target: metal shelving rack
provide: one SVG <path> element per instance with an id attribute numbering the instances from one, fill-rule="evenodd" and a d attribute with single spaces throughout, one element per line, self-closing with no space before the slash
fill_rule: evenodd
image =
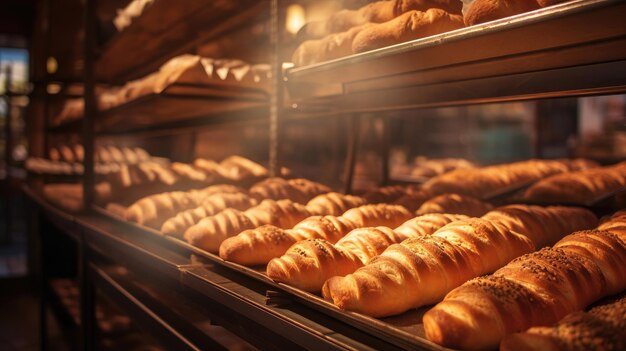
<path id="1" fill-rule="evenodd" d="M 349 191 L 357 152 L 359 122 L 361 113 L 516 100 L 626 92 L 626 4 L 618 0 L 579 0 L 536 12 L 398 45 L 311 66 L 291 69 L 283 76 L 279 53 L 280 0 L 270 0 L 259 4 L 269 8 L 273 50 L 272 65 L 273 79 L 269 110 L 271 171 L 275 174 L 280 165 L 279 144 L 279 129 L 286 119 L 346 116 L 350 119 L 348 155 L 346 161 Z M 91 211 L 76 215 L 68 215 L 44 202 L 36 193 L 26 190 L 38 210 L 40 225 L 51 224 L 76 239 L 80 246 L 81 328 L 83 350 L 92 349 L 94 344 L 94 290 L 102 290 L 164 345 L 176 350 L 220 348 L 219 344 L 197 326 L 197 318 L 203 318 L 224 327 L 246 341 L 264 349 L 436 349 L 431 344 L 409 345 L 373 335 L 355 326 L 323 313 L 306 303 L 269 285 L 203 259 L 167 240 Z M 85 117 L 82 123 L 87 169 L 93 165 L 92 150 L 100 114 L 95 107 L 94 85 L 96 80 L 95 69 L 109 53 L 105 50 L 97 58 L 93 45 L 86 45 Z M 95 0 L 87 0 L 85 9 L 86 41 L 94 44 Z M 85 172 L 85 208 L 91 208 L 93 172 Z M 288 110 L 283 109 L 282 92 L 285 87 L 300 107 Z M 129 62 L 121 62 L 118 72 L 130 72 Z M 180 42 L 169 54 L 173 55 L 189 44 Z M 110 46 L 123 44 L 126 39 L 119 37 Z M 165 60 L 168 55 L 164 54 L 153 62 Z M 117 267 L 122 267 L 129 273 L 121 274 Z"/>

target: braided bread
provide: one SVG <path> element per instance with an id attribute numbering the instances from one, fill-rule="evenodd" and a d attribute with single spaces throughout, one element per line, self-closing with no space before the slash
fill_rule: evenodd
<path id="1" fill-rule="evenodd" d="M 395 226 L 412 216 L 407 210 L 400 206 L 379 204 L 380 205 L 365 205 L 348 210 L 344 215 L 338 217 L 332 216 L 315 216 L 295 225 L 292 230 L 279 230 L 275 228 L 261 228 L 245 232 L 222 243 L 220 250 L 220 256 L 227 260 L 247 265 L 266 264 L 273 258 L 282 255 L 290 246 L 299 241 L 306 239 L 322 238 L 334 243 L 353 229 L 359 227 L 383 225 Z M 287 225 L 281 228 L 289 228 Z"/>
<path id="2" fill-rule="evenodd" d="M 329 215 L 338 216 L 342 214 L 350 208 L 361 206 L 366 204 L 366 199 L 357 196 L 345 195 L 331 191 L 330 193 L 319 195 L 308 202 L 306 206 L 310 213 L 317 215 Z"/>
<path id="3" fill-rule="evenodd" d="M 277 201 L 269 200 L 265 200 L 258 205 L 243 212 L 233 209 L 227 209 L 213 216 L 207 217 L 201 220 L 195 225 L 186 230 L 183 236 L 186 241 L 209 252 L 218 252 L 220 246 L 223 241 L 248 229 L 258 228 L 258 227 L 269 224 L 282 228 L 288 228 L 293 226 L 310 215 L 304 206 L 289 200 L 281 200 Z"/>
<path id="4" fill-rule="evenodd" d="M 465 216 L 436 214 L 417 217 L 406 222 L 394 230 L 384 227 L 372 227 L 353 230 L 334 245 L 328 241 L 320 239 L 310 239 L 301 241 L 290 247 L 282 257 L 276 258 L 269 262 L 267 269 L 268 276 L 277 282 L 284 282 L 301 289 L 312 292 L 319 291 L 325 281 L 334 276 L 343 276 L 353 272 L 375 256 L 381 253 L 391 244 L 400 242 L 408 237 L 429 235 L 446 224 L 456 220 L 466 218 Z"/>
<path id="5" fill-rule="evenodd" d="M 424 315 L 424 326 L 427 338 L 443 346 L 457 348 L 494 348 L 506 334 L 525 330 L 532 326 L 553 324 L 569 313 L 582 309 L 598 299 L 626 288 L 626 243 L 610 232 L 596 231 L 584 231 L 567 236 L 553 248 L 546 248 L 514 260 L 490 276 L 474 279 L 450 292 L 444 300 Z"/>
<path id="6" fill-rule="evenodd" d="M 547 327 L 533 327 L 522 333 L 512 334 L 504 338 L 500 345 L 500 350 L 505 351 L 525 350 L 529 351 L 590 350 L 626 350 L 626 335 L 624 331 L 626 327 L 626 296 L 607 304 L 596 307 L 587 312 L 580 311 L 571 313 L 554 325 Z"/>
<path id="7" fill-rule="evenodd" d="M 255 205 L 257 201 L 250 198 L 246 195 L 242 193 L 229 193 L 219 194 L 210 195 L 204 199 L 199 207 L 180 212 L 176 216 L 172 217 L 165 221 L 161 227 L 161 231 L 164 235 L 168 235 L 177 237 L 181 237 L 187 229 L 194 225 L 203 218 L 214 215 L 227 208 L 231 208 L 239 210 L 245 210 Z"/>
<path id="8" fill-rule="evenodd" d="M 417 215 L 421 215 L 431 213 L 439 213 L 462 214 L 474 217 L 482 216 L 493 208 L 490 204 L 469 196 L 456 194 L 444 194 L 435 197 L 423 203 L 416 212 Z"/>
<path id="9" fill-rule="evenodd" d="M 343 309 L 351 310 L 374 316 L 385 316 L 400 313 L 409 309 L 439 301 L 449 291 L 471 278 L 494 271 L 516 257 L 534 250 L 535 246 L 530 238 L 525 235 L 530 228 L 516 232 L 507 227 L 506 222 L 511 221 L 523 226 L 523 220 L 533 215 L 542 218 L 543 212 L 536 213 L 531 208 L 522 214 L 512 211 L 500 223 L 494 215 L 487 219 L 472 218 L 453 222 L 438 230 L 430 236 L 409 238 L 400 244 L 392 245 L 366 265 L 346 277 L 335 277 L 328 280 L 322 290 L 324 297 Z M 562 226 L 553 225 L 545 228 L 549 233 L 544 235 L 551 238 L 560 237 L 567 234 Z M 520 216 L 514 221 L 516 215 Z"/>

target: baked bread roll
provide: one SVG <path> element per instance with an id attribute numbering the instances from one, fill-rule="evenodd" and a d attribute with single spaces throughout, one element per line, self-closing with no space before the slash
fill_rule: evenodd
<path id="1" fill-rule="evenodd" d="M 331 189 L 321 184 L 303 179 L 297 179 L 287 180 L 280 178 L 268 178 L 252 186 L 249 192 L 252 197 L 260 201 L 264 199 L 271 199 L 275 200 L 284 199 L 288 199 L 296 202 L 305 204 L 313 198 L 321 194 L 330 192 Z"/>
<path id="2" fill-rule="evenodd" d="M 160 229 L 164 221 L 174 216 L 179 212 L 193 208 L 197 206 L 204 196 L 199 192 L 185 192 L 180 191 L 176 192 L 170 192 L 147 196 L 137 201 L 128 207 L 125 213 L 125 219 L 130 221 L 156 229 Z"/>
<path id="3" fill-rule="evenodd" d="M 412 190 L 400 185 L 394 185 L 390 186 L 381 187 L 367 192 L 362 196 L 367 200 L 367 202 L 372 204 L 381 203 L 391 203 L 397 200 L 405 195 L 412 193 Z"/>
<path id="4" fill-rule="evenodd" d="M 329 241 L 321 239 L 309 239 L 298 242 L 290 247 L 282 257 L 271 260 L 267 267 L 267 275 L 275 281 L 289 284 L 305 291 L 316 292 L 321 289 L 325 281 L 334 276 L 344 276 L 353 272 L 371 259 L 384 251 L 389 245 L 400 242 L 408 237 L 429 235 L 452 221 L 467 218 L 463 216 L 440 214 L 431 214 L 409 220 L 394 230 L 384 227 L 372 227 L 353 230 L 334 245 Z"/>
<path id="5" fill-rule="evenodd" d="M 314 215 L 328 215 L 339 216 L 349 209 L 356 207 L 361 206 L 366 204 L 366 200 L 361 197 L 350 195 L 346 195 L 334 192 L 329 192 L 329 193 L 316 196 L 306 204 L 307 210 Z"/>
<path id="6" fill-rule="evenodd" d="M 471 217 L 478 217 L 483 215 L 494 207 L 490 204 L 482 201 L 470 196 L 455 194 L 444 194 L 435 197 L 423 203 L 416 212 L 417 215 L 421 215 L 431 213 L 441 213 L 460 214 L 467 215 Z"/>
<path id="7" fill-rule="evenodd" d="M 220 179 L 229 177 L 225 169 L 224 170 L 220 164 L 212 160 L 208 159 L 200 158 L 196 158 L 193 163 L 193 166 L 202 171 L 210 177 L 216 179 Z"/>
<path id="8" fill-rule="evenodd" d="M 433 178 L 423 185 L 425 189 L 435 195 L 449 193 L 454 193 L 472 196 L 481 199 L 495 191 L 503 190 L 516 185 L 523 185 L 529 182 L 541 179 L 547 176 L 570 171 L 572 167 L 578 167 L 581 165 L 557 160 L 529 160 L 519 162 L 472 169 L 462 169 L 449 172 Z"/>
<path id="9" fill-rule="evenodd" d="M 288 248 L 295 243 L 302 240 L 320 238 L 334 243 L 355 228 L 360 227 L 386 225 L 395 227 L 412 216 L 405 208 L 395 205 L 377 204 L 379 205 L 366 205 L 351 209 L 341 216 L 315 216 L 307 219 L 296 225 L 290 230 L 278 230 L 274 228 L 261 228 L 242 233 L 221 244 L 220 251 L 220 256 L 227 260 L 247 265 L 266 264 L 272 259 L 285 253 Z M 281 228 L 289 228 L 287 225 Z"/>
<path id="10" fill-rule="evenodd" d="M 525 191 L 524 198 L 528 200 L 548 202 L 560 202 L 582 204 L 590 203 L 596 199 L 626 186 L 626 166 L 622 165 L 618 165 L 610 167 L 596 168 L 575 172 L 555 175 L 538 182 Z"/>
<path id="11" fill-rule="evenodd" d="M 229 178 L 235 180 L 240 180 L 247 177 L 266 177 L 268 173 L 267 169 L 259 164 L 248 159 L 240 156 L 235 155 L 227 158 L 220 162 L 220 165 L 223 170 L 225 170 Z"/>
<path id="12" fill-rule="evenodd" d="M 462 6 L 461 2 L 454 0 L 392 0 L 390 1 L 377 1 L 364 6 L 356 10 L 343 10 L 336 12 L 325 21 L 309 22 L 302 28 L 298 34 L 299 37 L 314 38 L 321 38 L 330 34 L 334 33 L 347 31 L 351 28 L 368 23 L 381 23 L 389 21 L 409 11 L 415 10 L 422 11 L 426 11 L 431 8 L 439 8 L 448 12 L 460 15 Z"/>
<path id="13" fill-rule="evenodd" d="M 281 200 L 277 201 L 269 200 L 264 200 L 258 205 L 243 212 L 233 209 L 228 209 L 221 212 L 214 216 L 210 216 L 203 219 L 193 226 L 187 229 L 183 236 L 186 241 L 193 245 L 212 253 L 217 253 L 223 241 L 248 229 L 257 228 L 261 226 L 270 224 L 280 228 L 290 228 L 305 218 L 310 216 L 310 214 L 303 205 L 287 200 Z"/>
<path id="14" fill-rule="evenodd" d="M 510 211 L 497 209 L 495 214 L 488 214 L 482 219 L 474 218 L 452 222 L 440 229 L 430 236 L 410 238 L 399 244 L 392 245 L 362 268 L 345 277 L 333 277 L 326 282 L 322 291 L 324 297 L 342 308 L 378 317 L 391 315 L 403 312 L 409 309 L 437 302 L 449 291 L 471 278 L 492 272 L 516 257 L 534 250 L 535 246 L 531 236 L 526 234 L 536 230 L 542 230 L 538 237 L 559 239 L 573 230 L 585 229 L 589 224 L 581 221 L 582 228 L 574 228 L 580 223 L 576 221 L 570 225 L 562 225 L 560 221 L 543 222 L 547 215 L 543 208 L 527 206 L 525 211 Z M 562 209 L 562 214 L 569 217 L 580 213 L 579 209 Z"/>
<path id="15" fill-rule="evenodd" d="M 610 232 L 586 231 L 567 236 L 553 248 L 546 248 L 514 260 L 490 276 L 474 279 L 450 292 L 443 301 L 425 314 L 423 319 L 426 338 L 446 347 L 480 349 L 495 348 L 505 335 L 525 330 L 532 326 L 551 325 L 567 314 L 584 308 L 598 299 L 626 288 L 626 243 Z"/>
<path id="16" fill-rule="evenodd" d="M 431 236 L 415 237 L 393 245 L 352 274 L 342 277 L 333 277 L 324 284 L 322 291 L 323 297 L 343 309 L 350 310 L 376 317 L 381 317 L 401 313 L 409 309 L 439 301 L 449 291 L 473 277 L 492 272 L 505 264 L 511 259 L 534 250 L 532 242 L 524 236 L 510 231 L 502 225 L 476 218 L 452 222 L 440 229 Z"/>
<path id="17" fill-rule="evenodd" d="M 193 165 L 184 163 L 177 162 L 173 162 L 170 166 L 171 170 L 179 177 L 186 180 L 197 183 L 208 183 L 214 180 L 205 174 L 206 173 L 194 167 Z"/>
<path id="18" fill-rule="evenodd" d="M 220 247 L 219 254 L 223 259 L 245 265 L 256 265 L 267 264 L 270 260 L 283 254 L 291 245 L 302 240 L 308 239 L 321 238 L 333 243 L 356 227 L 354 223 L 342 217 L 332 216 L 312 216 L 297 224 L 291 229 L 283 229 L 270 225 L 263 226 L 255 229 L 245 231 L 234 237 L 225 240 Z"/>
<path id="19" fill-rule="evenodd" d="M 492 210 L 482 218 L 489 220 L 496 221 L 505 226 L 514 232 L 522 234 L 530 238 L 538 249 L 544 247 L 552 245 L 561 239 L 564 233 L 572 233 L 576 231 L 590 229 L 596 227 L 598 222 L 597 218 L 591 211 L 582 208 L 557 206 L 545 207 L 522 205 L 508 205 Z"/>
<path id="20" fill-rule="evenodd" d="M 398 205 L 380 204 L 371 204 L 350 209 L 341 216 L 355 223 L 359 227 L 382 226 L 391 227 L 393 228 L 398 226 L 413 217 L 411 213 L 403 207 Z"/>
<path id="21" fill-rule="evenodd" d="M 352 50 L 353 41 L 359 32 L 374 24 L 365 24 L 353 27 L 343 32 L 331 34 L 321 39 L 313 40 L 308 40 L 299 45 L 294 52 L 292 56 L 292 60 L 295 66 L 304 66 L 331 60 L 350 55 L 353 53 Z"/>
<path id="22" fill-rule="evenodd" d="M 459 15 L 453 15 L 441 9 L 432 8 L 425 11 L 412 11 L 405 13 L 394 19 L 383 23 L 371 25 L 359 31 L 354 38 L 352 42 L 352 53 L 359 53 L 393 45 L 446 32 L 464 27 L 463 18 Z"/>
<path id="23" fill-rule="evenodd" d="M 500 345 L 500 351 L 552 351 L 569 350 L 573 351 L 582 350 L 622 350 L 626 349 L 626 309 L 626 296 L 617 300 L 594 308 L 587 312 L 580 311 L 569 314 L 553 326 L 547 326 L 533 327 L 522 333 L 512 334 L 504 338 Z"/>
<path id="24" fill-rule="evenodd" d="M 168 235 L 182 238 L 182 236 L 187 229 L 199 222 L 203 218 L 214 215 L 227 208 L 231 208 L 239 210 L 245 210 L 257 204 L 257 201 L 242 193 L 219 193 L 211 195 L 204 199 L 199 207 L 180 212 L 174 216 L 165 221 L 161 227 L 161 231 L 164 235 Z"/>
<path id="25" fill-rule="evenodd" d="M 393 202 L 393 204 L 401 205 L 406 208 L 411 212 L 415 212 L 425 202 L 433 197 L 431 193 L 423 189 L 414 189 L 410 193 L 403 195 Z"/>
<path id="26" fill-rule="evenodd" d="M 491 21 L 519 14 L 534 10 L 540 8 L 540 7 L 536 0 L 474 0 L 468 7 L 464 14 L 464 23 L 468 26 Z"/>

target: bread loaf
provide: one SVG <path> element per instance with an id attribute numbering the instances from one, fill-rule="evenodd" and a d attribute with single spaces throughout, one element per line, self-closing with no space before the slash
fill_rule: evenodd
<path id="1" fill-rule="evenodd" d="M 390 186 L 381 187 L 377 189 L 366 192 L 363 196 L 367 201 L 367 202 L 372 204 L 381 203 L 391 203 L 408 194 L 412 194 L 412 190 L 400 185 L 394 185 Z"/>
<path id="2" fill-rule="evenodd" d="M 412 11 L 405 13 L 394 19 L 384 23 L 371 25 L 359 31 L 352 41 L 352 53 L 359 53 L 376 49 L 404 42 L 434 35 L 461 28 L 463 27 L 463 18 L 458 15 L 454 15 L 440 9 L 431 8 L 426 11 Z"/>
<path id="3" fill-rule="evenodd" d="M 313 40 L 308 40 L 299 45 L 292 56 L 293 63 L 297 66 L 304 66 L 326 61 L 350 55 L 352 54 L 352 50 L 353 40 L 360 31 L 373 25 L 374 24 L 364 24 L 362 25 L 353 27 L 344 32 L 334 33 L 327 36 L 321 39 Z"/>
<path id="4" fill-rule="evenodd" d="M 571 233 L 580 230 L 595 228 L 598 222 L 597 218 L 591 211 L 581 208 L 553 206 L 549 207 L 545 207 L 521 205 L 509 205 L 495 209 L 491 211 L 482 218 L 498 222 L 513 231 L 524 235 L 531 239 L 537 249 L 552 245 L 562 238 L 563 233 Z"/>
<path id="5" fill-rule="evenodd" d="M 313 198 L 321 194 L 330 192 L 331 189 L 321 184 L 304 179 L 295 179 L 287 180 L 280 178 L 269 178 L 252 186 L 249 192 L 252 197 L 258 200 L 269 199 L 277 200 L 282 199 L 288 199 L 300 203 L 305 204 Z"/>
<path id="6" fill-rule="evenodd" d="M 324 282 L 334 276 L 343 276 L 353 272 L 371 259 L 384 251 L 389 245 L 400 242 L 408 237 L 429 235 L 446 224 L 456 220 L 466 218 L 465 216 L 435 214 L 414 218 L 404 223 L 393 231 L 385 226 L 362 228 L 353 230 L 335 244 L 324 239 L 309 239 L 298 242 L 289 248 L 282 257 L 276 258 L 270 261 L 267 268 L 267 273 L 270 278 L 276 281 L 286 283 L 306 291 L 316 292 L 320 290 Z"/>
<path id="7" fill-rule="evenodd" d="M 196 183 L 209 183 L 215 179 L 209 177 L 206 173 L 194 167 L 193 165 L 184 163 L 177 162 L 173 162 L 170 166 L 171 170 L 179 177 L 188 181 Z"/>
<path id="8" fill-rule="evenodd" d="M 187 229 L 199 222 L 203 218 L 214 215 L 227 208 L 231 208 L 239 210 L 245 210 L 257 204 L 255 200 L 250 198 L 246 195 L 242 193 L 219 193 L 210 195 L 204 199 L 199 207 L 180 212 L 174 216 L 165 221 L 161 227 L 161 231 L 164 235 L 168 235 L 182 238 L 182 236 Z"/>
<path id="9" fill-rule="evenodd" d="M 464 14 L 464 23 L 468 26 L 495 20 L 523 13 L 537 9 L 540 7 L 536 0 L 474 0 L 468 7 Z"/>
<path id="10" fill-rule="evenodd" d="M 314 198 L 319 195 L 328 193 L 332 191 L 329 187 L 323 184 L 306 179 L 302 178 L 296 178 L 287 180 L 288 184 L 289 184 L 300 192 L 301 198 L 297 202 L 305 204 Z"/>
<path id="11" fill-rule="evenodd" d="M 393 204 L 401 205 L 406 208 L 411 212 L 417 211 L 422 204 L 434 196 L 431 193 L 423 189 L 416 189 L 409 193 L 402 196 L 393 202 Z"/>
<path id="12" fill-rule="evenodd" d="M 271 259 L 280 256 L 294 243 L 307 239 L 322 238 L 333 243 L 356 227 L 354 223 L 342 217 L 330 216 L 312 216 L 297 224 L 291 229 L 282 229 L 272 225 L 268 225 L 245 231 L 234 237 L 225 240 L 220 247 L 219 254 L 223 259 L 245 265 L 259 265 L 268 263 Z"/>
<path id="13" fill-rule="evenodd" d="M 492 272 L 501 267 L 514 258 L 534 250 L 535 246 L 532 240 L 524 234 L 537 227 L 533 224 L 526 228 L 521 228 L 528 216 L 536 216 L 534 223 L 540 221 L 546 214 L 539 208 L 530 208 L 522 213 L 512 211 L 498 221 L 497 215 L 486 215 L 487 219 L 474 218 L 453 222 L 438 230 L 430 236 L 410 238 L 399 244 L 392 245 L 380 255 L 353 273 L 344 277 L 333 277 L 326 282 L 322 291 L 325 298 L 333 302 L 341 308 L 359 312 L 373 316 L 386 316 L 403 312 L 409 309 L 439 301 L 449 291 L 471 278 Z M 559 238 L 567 234 L 565 226 L 554 224 L 542 229 L 549 232 L 541 237 Z M 519 232 L 511 230 L 507 225 L 509 221 L 517 223 Z M 578 213 L 577 209 L 570 213 Z"/>
<path id="14" fill-rule="evenodd" d="M 431 213 L 440 213 L 461 214 L 473 217 L 478 217 L 483 215 L 494 207 L 488 203 L 482 201 L 470 196 L 455 194 L 444 194 L 435 197 L 423 203 L 416 212 L 417 215 L 421 215 Z"/>
<path id="15" fill-rule="evenodd" d="M 482 349 L 495 348 L 505 335 L 525 330 L 532 326 L 551 325 L 567 314 L 584 308 L 598 299 L 626 288 L 626 243 L 610 232 L 596 231 L 586 231 L 567 236 L 553 248 L 546 248 L 514 260 L 490 276 L 474 279 L 450 292 L 445 299 L 424 315 L 424 328 L 428 339 L 446 347 Z"/>
<path id="16" fill-rule="evenodd" d="M 321 38 L 330 34 L 340 32 L 346 31 L 354 27 L 369 23 L 381 23 L 389 21 L 401 15 L 406 12 L 414 10 L 422 11 L 426 11 L 431 8 L 439 8 L 448 12 L 461 15 L 461 2 L 454 0 L 391 0 L 389 1 L 377 1 L 364 6 L 356 10 L 342 10 L 335 13 L 326 20 L 322 21 L 308 23 L 302 28 L 298 34 L 300 37 L 313 38 Z"/>
<path id="17" fill-rule="evenodd" d="M 529 182 L 541 179 L 547 176 L 570 171 L 573 167 L 580 167 L 580 163 L 574 163 L 556 160 L 528 160 L 519 162 L 472 169 L 462 169 L 449 172 L 436 177 L 428 181 L 424 186 L 425 189 L 435 195 L 449 193 L 454 193 L 473 196 L 481 199 L 495 191 L 504 190 L 510 187 L 518 185 L 523 185 Z"/>
<path id="18" fill-rule="evenodd" d="M 153 228 L 160 229 L 163 222 L 180 212 L 197 206 L 201 200 L 201 195 L 196 192 L 168 192 L 149 196 L 141 199 L 137 201 L 127 208 L 125 215 L 125 219 L 133 222 Z"/>
<path id="19" fill-rule="evenodd" d="M 403 207 L 398 205 L 378 204 L 371 204 L 353 208 L 345 212 L 342 216 L 356 224 L 359 227 L 379 226 L 396 227 L 413 217 L 411 213 Z"/>
<path id="20" fill-rule="evenodd" d="M 328 215 L 339 216 L 349 209 L 366 204 L 366 200 L 361 197 L 350 195 L 345 195 L 331 191 L 330 193 L 319 195 L 308 202 L 306 206 L 309 212 L 314 215 Z"/>
<path id="21" fill-rule="evenodd" d="M 412 216 L 402 206 L 378 204 L 379 205 L 365 205 L 348 210 L 344 215 L 338 217 L 334 216 L 315 216 L 307 219 L 297 224 L 290 230 L 280 230 L 273 228 L 261 228 L 242 233 L 221 244 L 220 255 L 224 259 L 246 265 L 265 264 L 274 258 L 284 254 L 289 247 L 300 240 L 320 238 L 334 243 L 353 229 L 359 227 L 385 225 L 396 226 Z M 282 228 L 290 228 L 290 226 L 282 226 Z"/>
<path id="22" fill-rule="evenodd" d="M 539 351 L 612 350 L 622 350 L 626 349 L 626 309 L 626 296 L 617 300 L 594 308 L 587 312 L 580 311 L 571 313 L 554 325 L 533 327 L 524 332 L 508 335 L 500 344 L 500 351 Z"/>
<path id="23" fill-rule="evenodd" d="M 549 177 L 538 182 L 525 191 L 524 199 L 535 201 L 586 204 L 591 202 L 598 198 L 617 190 L 626 187 L 626 166 L 618 165 L 617 166 L 598 168 L 556 175 Z"/>
<path id="24" fill-rule="evenodd" d="M 310 216 L 310 214 L 303 205 L 287 200 L 281 200 L 277 201 L 269 200 L 264 200 L 258 205 L 243 212 L 232 209 L 228 209 L 221 212 L 214 216 L 210 216 L 203 219 L 193 226 L 187 229 L 183 236 L 188 242 L 207 251 L 217 253 L 223 241 L 248 229 L 257 228 L 261 226 L 270 224 L 280 228 L 290 228 L 305 218 Z"/>

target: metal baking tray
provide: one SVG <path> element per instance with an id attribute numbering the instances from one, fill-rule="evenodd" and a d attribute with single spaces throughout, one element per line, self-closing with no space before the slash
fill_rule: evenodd
<path id="1" fill-rule="evenodd" d="M 216 264 L 236 271 L 286 293 L 286 298 L 294 298 L 298 301 L 316 310 L 341 321 L 356 327 L 372 335 L 385 340 L 399 347 L 407 349 L 442 350 L 449 350 L 425 339 L 422 321 L 422 316 L 429 308 L 428 306 L 406 312 L 400 315 L 378 319 L 361 314 L 342 310 L 318 295 L 303 291 L 286 284 L 274 282 L 265 274 L 266 266 L 249 267 L 224 260 L 217 255 L 205 251 L 176 238 L 163 235 L 160 231 L 127 221 L 99 206 L 93 206 L 95 211 L 116 221 L 122 222 L 131 227 L 160 237 L 173 245 L 186 250 L 191 254 Z"/>

